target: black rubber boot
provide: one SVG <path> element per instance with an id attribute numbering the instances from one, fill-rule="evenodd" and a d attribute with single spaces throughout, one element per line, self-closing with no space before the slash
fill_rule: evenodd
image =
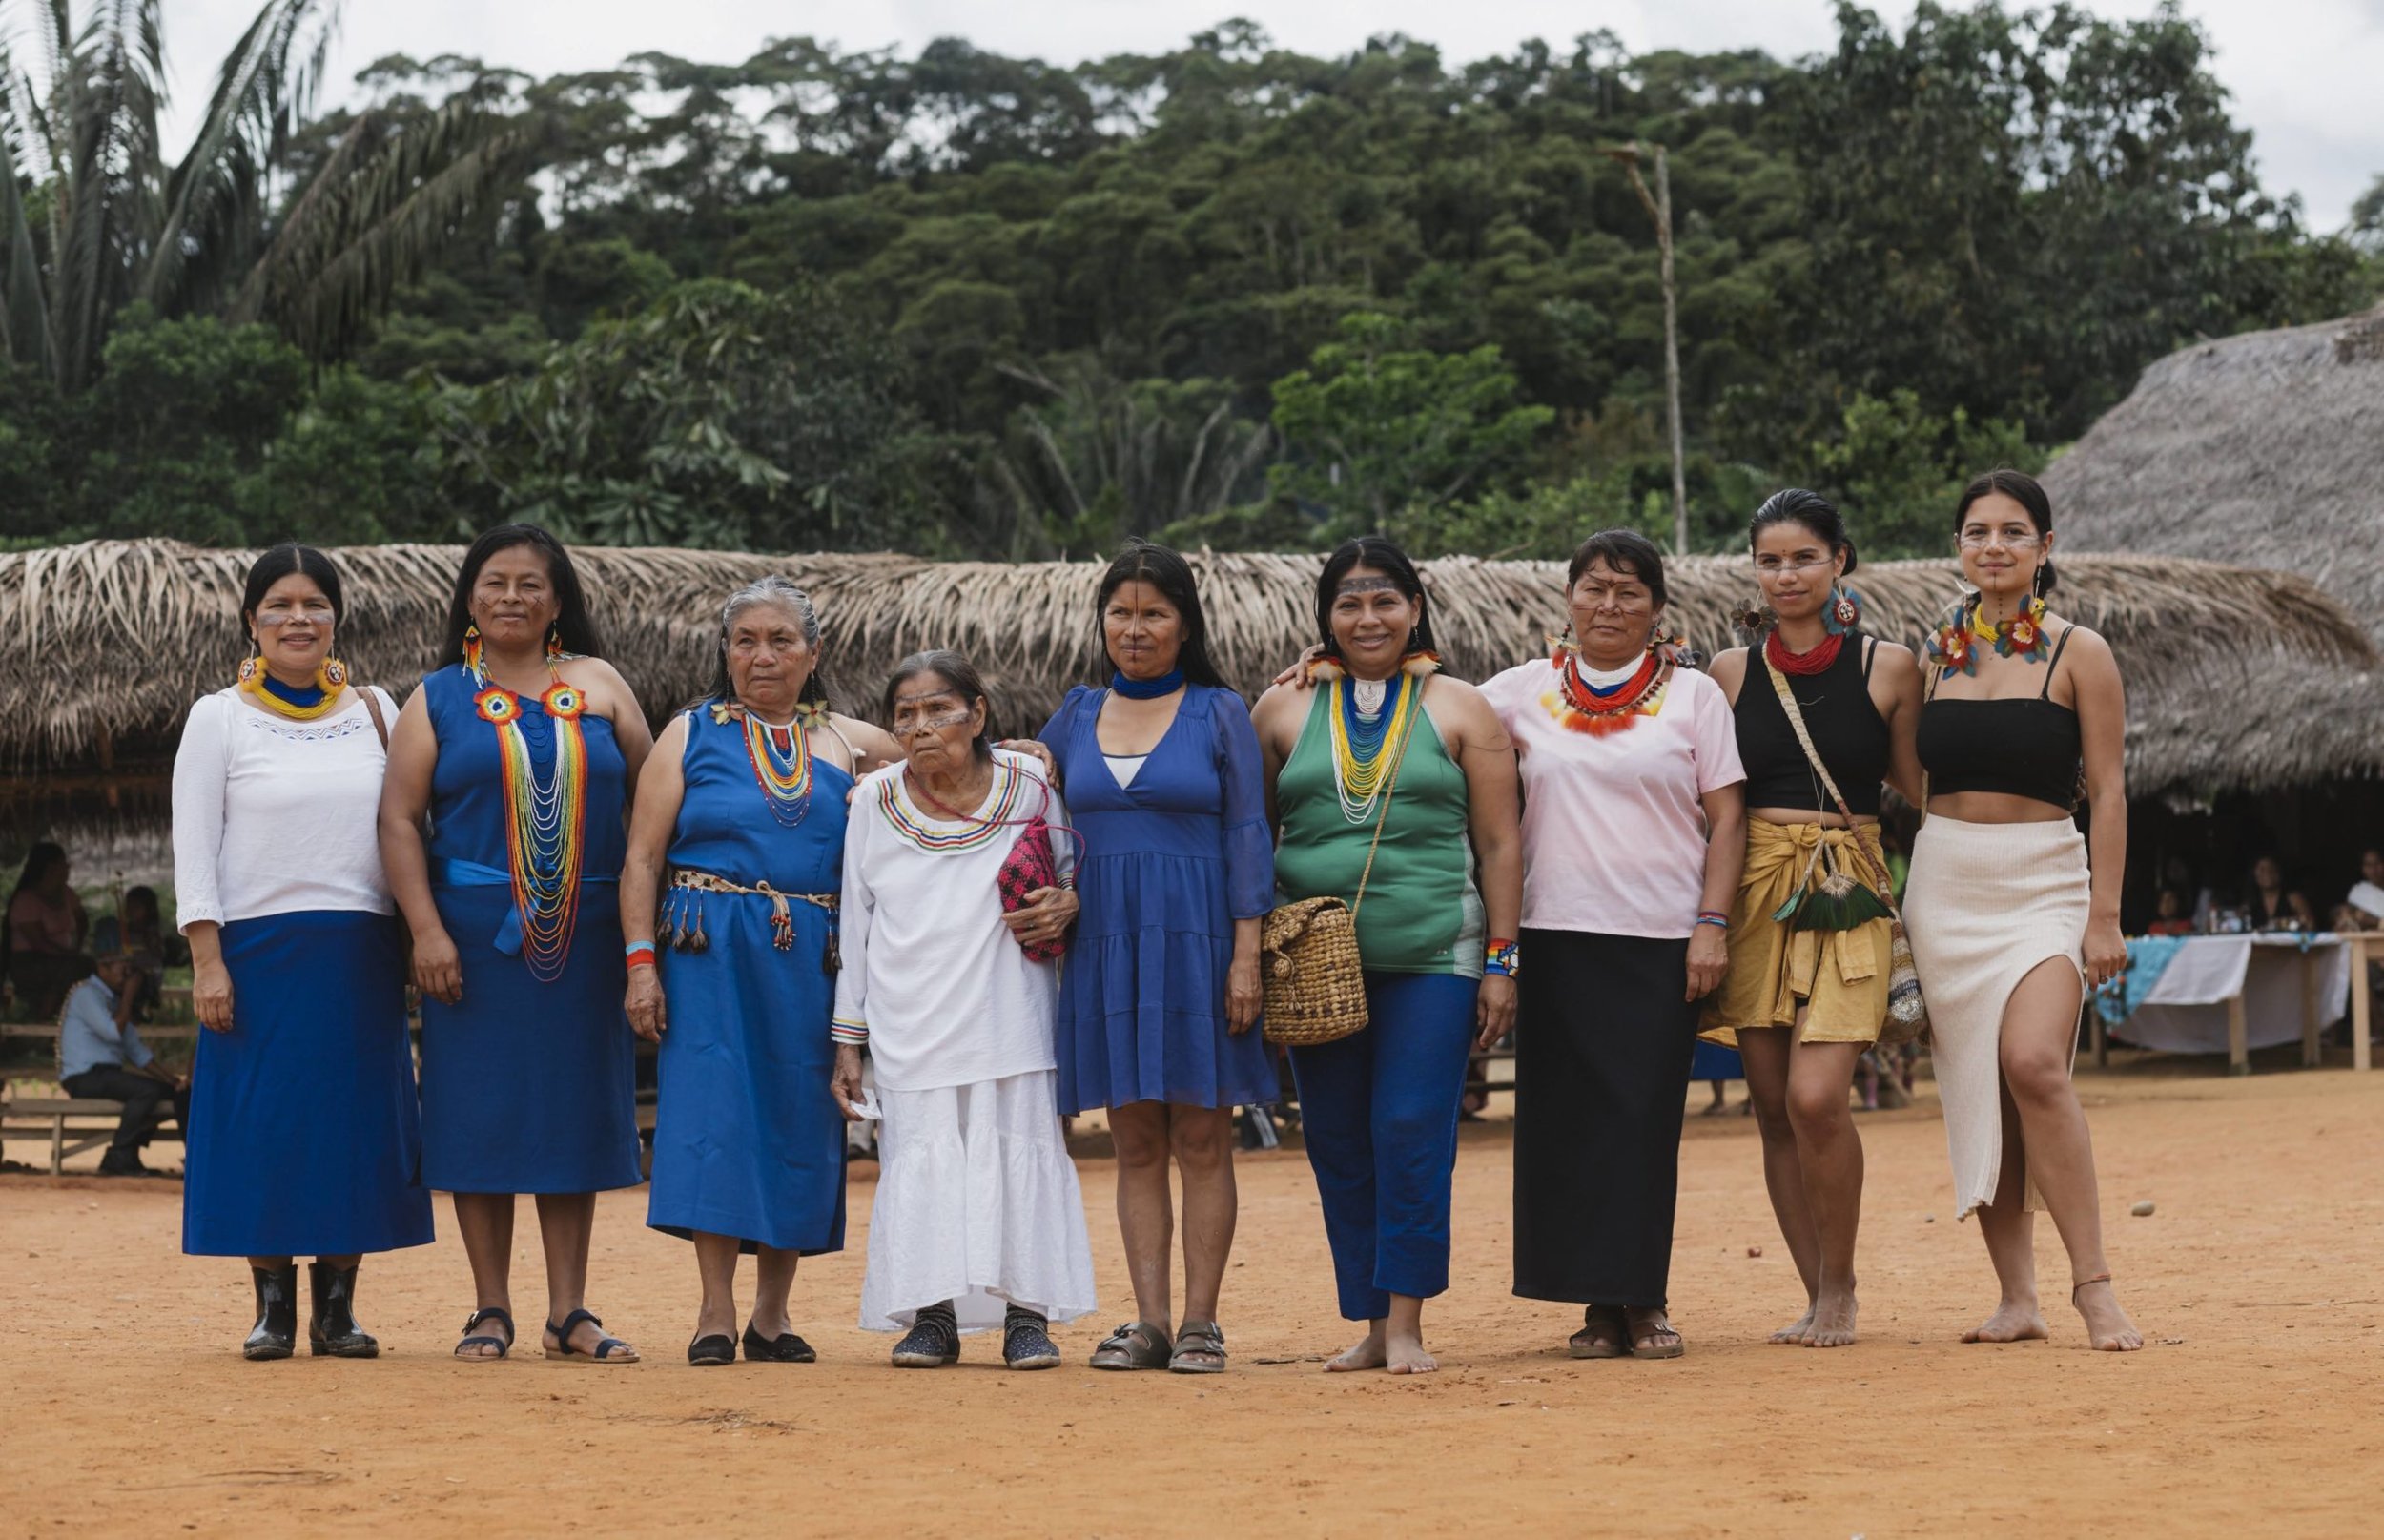
<path id="1" fill-rule="evenodd" d="M 312 1304 L 309 1330 L 311 1352 L 316 1356 L 336 1356 L 345 1358 L 377 1358 L 378 1341 L 360 1328 L 354 1318 L 353 1306 L 358 1266 L 336 1268 L 319 1262 L 309 1265 Z"/>
<path id="2" fill-rule="evenodd" d="M 242 1345 L 243 1357 L 256 1362 L 291 1358 L 295 1347 L 295 1304 L 297 1270 L 294 1263 L 276 1269 L 251 1268 L 257 1307 L 257 1321 Z"/>

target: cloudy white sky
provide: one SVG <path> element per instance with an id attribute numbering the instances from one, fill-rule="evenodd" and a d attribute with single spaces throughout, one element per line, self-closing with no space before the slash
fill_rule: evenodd
<path id="1" fill-rule="evenodd" d="M 1834 35 L 1828 0 L 1015 0 L 1003 7 L 952 0 L 842 0 L 832 6 L 729 0 L 349 0 L 334 67 L 342 79 L 382 53 L 466 53 L 539 74 L 601 68 L 646 50 L 721 63 L 748 57 L 768 36 L 811 34 L 853 49 L 897 44 L 909 50 L 940 35 L 961 35 L 993 51 L 1067 62 L 1120 51 L 1158 52 L 1228 15 L 1254 17 L 1283 45 L 1320 55 L 1345 52 L 1373 33 L 1398 31 L 1437 44 L 1451 62 L 1503 51 L 1534 35 L 1556 43 L 1603 26 L 1635 48 L 1717 49 L 1755 46 L 1787 56 L 1827 47 Z M 2218 74 L 2234 95 L 2238 118 L 2253 128 L 2264 184 L 2273 192 L 2298 191 L 2318 229 L 2339 228 L 2353 200 L 2384 167 L 2384 113 L 2376 106 L 2384 76 L 2384 0 L 2185 0 L 2216 43 Z M 208 74 L 257 9 L 258 0 L 167 0 L 165 10 L 182 137 L 213 83 Z M 2087 10 L 2121 17 L 2149 13 L 2158 0 L 2088 0 Z M 1877 0 L 1874 9 L 1901 20 L 1910 4 Z"/>

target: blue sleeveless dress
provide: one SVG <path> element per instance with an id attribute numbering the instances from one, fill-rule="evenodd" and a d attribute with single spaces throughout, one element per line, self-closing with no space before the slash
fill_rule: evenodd
<path id="1" fill-rule="evenodd" d="M 575 929 L 563 975 L 551 983 L 534 978 L 522 955 L 509 876 L 507 800 L 496 729 L 478 717 L 470 677 L 457 664 L 425 677 L 422 686 L 439 749 L 431 797 L 430 878 L 442 922 L 462 957 L 462 997 L 456 1005 L 421 1000 L 422 1182 L 439 1190 L 478 1193 L 579 1193 L 636 1185 L 642 1179 L 634 1099 L 634 1042 L 623 1010 L 626 975 L 617 882 L 626 851 L 625 762 L 608 721 L 590 713 L 580 719 L 586 750 L 583 876 Z M 535 764 L 545 765 L 553 752 L 554 726 L 535 698 L 524 697 L 520 721 Z"/>
<path id="2" fill-rule="evenodd" d="M 1107 690 L 1076 687 L 1041 735 L 1061 769 L 1071 820 L 1083 839 L 1076 875 L 1080 907 L 1077 937 L 1063 963 L 1057 1037 L 1060 1111 L 1066 1115 L 1145 1100 L 1216 1109 L 1273 1101 L 1280 1096 L 1274 1055 L 1257 1025 L 1237 1037 L 1226 1030 L 1225 996 L 1236 919 L 1263 917 L 1274 902 L 1273 839 L 1265 817 L 1263 757 L 1245 707 L 1232 691 L 1189 684 L 1171 725 L 1128 785 L 1121 787 L 1100 752 L 1096 725 Z"/>
<path id="3" fill-rule="evenodd" d="M 658 1057 L 660 1081 L 648 1224 L 684 1238 L 698 1230 L 807 1254 L 841 1250 L 845 1222 L 846 1124 L 829 1088 L 835 1056 L 830 1029 L 835 978 L 828 967 L 836 916 L 817 905 L 791 900 L 791 939 L 784 950 L 775 945 L 770 897 L 668 888 L 656 939 L 668 1017 Z M 668 854 L 668 866 L 786 893 L 834 894 L 840 888 L 851 774 L 815 758 L 813 794 L 799 825 L 782 828 L 757 783 L 739 721 L 717 721 L 708 705 L 688 712 L 683 800 Z M 674 948 L 670 935 L 700 925 L 707 943 L 701 952 Z"/>

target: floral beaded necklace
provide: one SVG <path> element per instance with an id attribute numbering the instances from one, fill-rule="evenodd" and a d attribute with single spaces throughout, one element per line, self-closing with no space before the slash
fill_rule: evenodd
<path id="1" fill-rule="evenodd" d="M 2047 637 L 2044 623 L 2048 609 L 2043 598 L 2030 596 L 2013 617 L 1980 629 L 1978 620 L 1982 601 L 1975 596 L 1964 601 L 1929 640 L 1928 650 L 1932 664 L 1941 669 L 1941 678 L 1949 678 L 1957 672 L 1976 676 L 1978 647 L 1988 646 L 2000 657 L 2017 657 L 2031 664 L 2042 660 L 2047 653 Z"/>
<path id="2" fill-rule="evenodd" d="M 476 626 L 466 632 L 463 666 L 469 678 L 481 687 L 473 698 L 476 713 L 497 735 L 505 797 L 508 864 L 515 905 L 522 928 L 522 955 L 534 979 L 551 983 L 565 972 L 576 925 L 586 825 L 586 749 L 581 721 L 586 703 L 582 692 L 561 677 L 558 667 L 565 655 L 550 643 L 547 659 L 552 682 L 538 699 L 553 729 L 553 750 L 543 778 L 521 722 L 524 706 L 517 692 L 488 682 Z"/>

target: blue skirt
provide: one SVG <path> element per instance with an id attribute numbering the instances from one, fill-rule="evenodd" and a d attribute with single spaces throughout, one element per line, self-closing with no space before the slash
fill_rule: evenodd
<path id="1" fill-rule="evenodd" d="M 187 1139 L 183 1247 L 186 1254 L 216 1256 L 339 1256 L 426 1244 L 434 1240 L 429 1191 L 416 1181 L 421 1149 L 420 1113 L 405 1016 L 403 964 L 396 920 L 367 912 L 298 912 L 229 923 L 221 929 L 221 946 L 234 995 L 234 1028 L 198 1034 Z"/>
<path id="2" fill-rule="evenodd" d="M 1691 1078 L 1698 1081 L 1743 1079 L 1741 1056 L 1736 1050 L 1699 1040 L 1695 1046 L 1692 1062 Z"/>
<path id="3" fill-rule="evenodd" d="M 1238 1037 L 1227 1030 L 1224 1000 L 1233 947 L 1230 920 L 1220 933 L 1222 870 L 1218 864 L 1146 852 L 1089 857 L 1078 889 L 1087 901 L 1062 969 L 1056 1043 L 1061 1114 L 1150 1101 L 1203 1108 L 1229 1108 L 1275 1101 L 1281 1097 L 1274 1052 L 1256 1024 Z"/>
<path id="4" fill-rule="evenodd" d="M 709 945 L 702 954 L 665 951 L 660 961 L 668 1021 L 658 1055 L 659 1087 L 648 1225 L 686 1239 L 698 1230 L 807 1255 L 843 1249 L 846 1158 L 845 1122 L 830 1089 L 835 1055 L 831 1034 L 834 983 L 822 962 L 833 920 L 815 905 L 793 903 L 794 938 L 789 951 L 771 945 L 769 900 L 752 895 L 707 895 Z"/>
<path id="5" fill-rule="evenodd" d="M 512 908 L 511 890 L 502 886 L 436 886 L 433 891 L 444 927 L 460 953 L 463 994 L 456 1006 L 424 998 L 421 1065 L 422 1181 L 436 1190 L 470 1193 L 582 1193 L 637 1185 L 643 1179 L 635 1117 L 634 1041 L 623 1010 L 626 975 L 615 884 L 584 883 L 573 941 L 562 977 L 548 984 L 534 979 L 522 956 L 499 951 L 493 942 Z"/>

